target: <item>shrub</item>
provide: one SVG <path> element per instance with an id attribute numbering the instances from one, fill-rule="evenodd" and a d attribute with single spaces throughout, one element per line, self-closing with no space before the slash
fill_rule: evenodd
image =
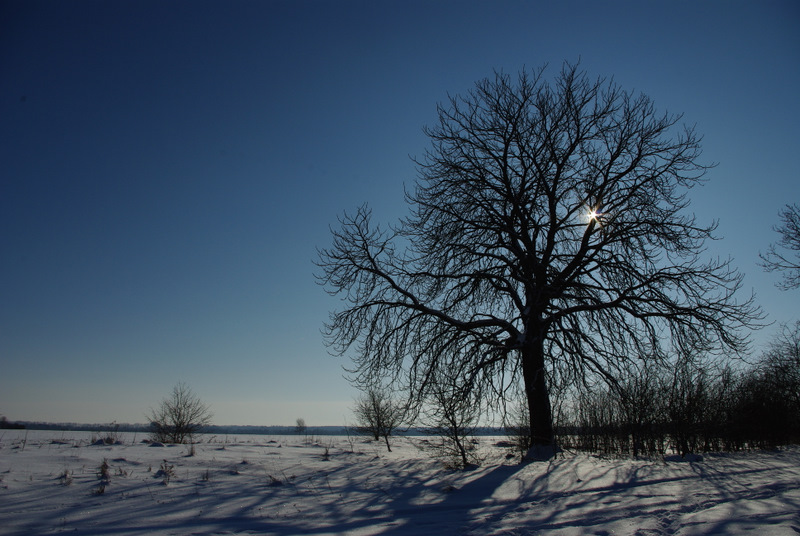
<path id="1" fill-rule="evenodd" d="M 212 414 L 209 407 L 198 398 L 187 385 L 180 383 L 173 388 L 171 396 L 163 400 L 157 409 L 151 411 L 147 417 L 150 423 L 151 429 L 150 435 L 152 441 L 163 443 L 192 443 L 195 435 L 200 432 L 211 422 Z"/>
<path id="2" fill-rule="evenodd" d="M 389 438 L 402 423 L 404 419 L 404 408 L 399 404 L 390 398 L 384 389 L 372 388 L 366 391 L 356 402 L 354 413 L 356 421 L 356 431 L 362 434 L 371 436 L 377 441 L 383 438 L 388 451 L 392 452 Z"/>

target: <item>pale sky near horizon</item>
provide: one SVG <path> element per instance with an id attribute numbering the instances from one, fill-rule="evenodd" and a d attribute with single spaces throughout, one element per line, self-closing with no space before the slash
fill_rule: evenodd
<path id="1" fill-rule="evenodd" d="M 704 136 L 704 163 L 717 162 L 704 187 L 692 192 L 692 208 L 702 223 L 718 219 L 720 240 L 709 245 L 711 254 L 729 256 L 746 275 L 742 300 L 752 291 L 774 325 L 755 335 L 756 351 L 781 323 L 797 320 L 799 291 L 781 292 L 773 286 L 780 278 L 757 267 L 758 254 L 777 238 L 778 211 L 786 204 L 800 202 L 800 182 L 795 161 L 800 151 L 800 3 L 789 1 L 638 2 L 314 1 L 4 1 L 0 5 L 0 413 L 10 419 L 59 422 L 138 422 L 179 380 L 187 383 L 214 409 L 214 424 L 285 425 L 302 416 L 310 426 L 346 424 L 355 393 L 342 376 L 346 360 L 329 357 L 319 329 L 336 303 L 313 280 L 316 248 L 327 246 L 338 214 L 367 202 L 378 220 L 390 222 L 406 213 L 402 189 L 413 184 L 416 169 L 408 156 L 421 155 L 428 145 L 421 128 L 436 121 L 435 105 L 498 70 L 511 73 L 548 63 L 551 77 L 565 60 L 577 61 L 591 76 L 612 76 L 625 90 L 648 93 L 659 109 L 679 113 Z"/>

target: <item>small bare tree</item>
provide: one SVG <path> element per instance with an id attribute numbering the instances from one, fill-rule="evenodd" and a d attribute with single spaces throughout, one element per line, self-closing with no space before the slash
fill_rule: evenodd
<path id="1" fill-rule="evenodd" d="M 478 396 L 459 385 L 454 377 L 438 378 L 430 384 L 427 393 L 427 403 L 423 411 L 423 423 L 431 433 L 439 437 L 440 441 L 434 445 L 435 452 L 451 468 L 463 469 L 476 465 L 479 461 L 473 440 L 473 436 L 481 414 L 481 404 Z"/>
<path id="2" fill-rule="evenodd" d="M 302 418 L 297 418 L 296 420 L 295 433 L 298 435 L 305 435 L 307 430 L 307 426 L 304 419 Z"/>
<path id="3" fill-rule="evenodd" d="M 506 411 L 503 417 L 503 426 L 505 433 L 513 447 L 519 454 L 521 458 L 524 458 L 529 448 L 531 435 L 530 422 L 526 400 L 519 398 L 515 405 L 508 411 Z"/>
<path id="4" fill-rule="evenodd" d="M 782 236 L 778 243 L 770 245 L 766 254 L 761 254 L 761 265 L 768 271 L 782 271 L 785 279 L 777 286 L 785 290 L 800 288 L 800 204 L 785 205 L 779 214 L 782 224 L 773 228 Z M 794 252 L 793 259 L 791 252 Z M 786 250 L 785 252 L 779 250 Z"/>
<path id="5" fill-rule="evenodd" d="M 173 388 L 171 395 L 163 400 L 156 409 L 151 409 L 147 417 L 151 427 L 151 440 L 166 443 L 192 443 L 194 436 L 210 423 L 213 415 L 208 405 L 201 401 L 199 397 L 184 383 L 178 383 Z"/>
<path id="6" fill-rule="evenodd" d="M 391 399 L 384 390 L 376 388 L 370 388 L 357 400 L 354 410 L 357 425 L 356 430 L 360 433 L 374 437 L 376 441 L 383 438 L 389 452 L 391 452 L 389 438 L 402 423 L 404 418 L 404 409 L 400 404 Z"/>

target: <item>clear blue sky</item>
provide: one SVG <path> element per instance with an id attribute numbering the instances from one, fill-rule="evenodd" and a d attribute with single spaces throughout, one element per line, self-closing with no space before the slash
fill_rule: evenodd
<path id="1" fill-rule="evenodd" d="M 721 240 L 710 245 L 712 254 L 732 256 L 772 322 L 798 320 L 800 291 L 782 292 L 772 286 L 779 278 L 757 267 L 758 253 L 778 237 L 771 229 L 783 204 L 800 202 L 800 149 L 800 2 L 642 2 L 262 1 L 4 1 L 0 4 L 0 412 L 10 419 L 91 422 L 143 422 L 145 412 L 182 380 L 214 408 L 216 424 L 290 424 L 302 416 L 309 425 L 344 424 L 354 395 L 340 368 L 348 362 L 328 356 L 319 329 L 336 303 L 313 280 L 316 247 L 326 246 L 337 215 L 368 201 L 379 220 L 391 221 L 404 214 L 403 186 L 412 184 L 416 173 L 410 158 L 428 147 L 420 128 L 435 121 L 435 105 L 498 69 L 511 72 L 549 62 L 553 74 L 563 60 L 578 60 L 590 74 L 613 76 L 625 89 L 648 93 L 660 109 L 680 113 L 704 135 L 705 162 L 717 162 L 705 187 L 692 193 L 693 209 L 703 222 L 719 218 Z M 754 338 L 759 345 L 777 329 L 770 326 Z"/>

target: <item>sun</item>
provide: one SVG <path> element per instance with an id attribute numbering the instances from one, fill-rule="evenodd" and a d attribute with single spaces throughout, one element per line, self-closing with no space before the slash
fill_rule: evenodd
<path id="1" fill-rule="evenodd" d="M 588 223 L 592 222 L 593 220 L 599 222 L 600 218 L 602 215 L 602 213 L 598 212 L 596 208 L 589 208 L 586 213 L 585 216 L 587 224 Z"/>

